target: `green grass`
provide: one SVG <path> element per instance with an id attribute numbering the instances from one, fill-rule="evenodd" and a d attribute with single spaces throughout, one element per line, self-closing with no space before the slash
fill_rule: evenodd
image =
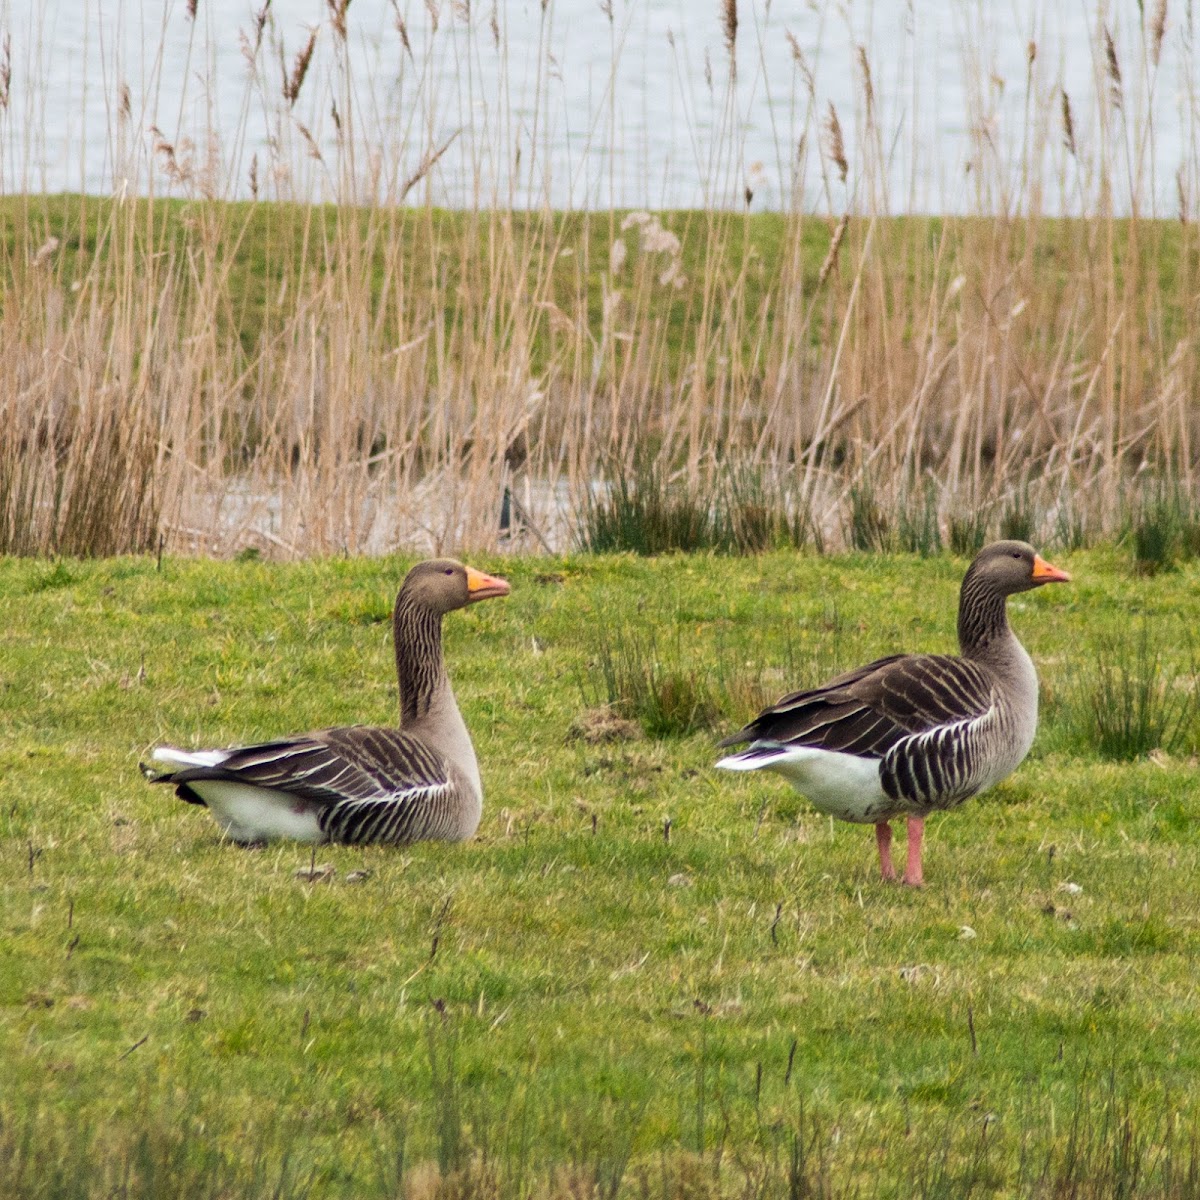
<path id="1" fill-rule="evenodd" d="M 120 201 L 121 220 L 114 220 L 115 200 L 62 193 L 0 197 L 0 269 L 8 286 L 18 289 L 47 268 L 37 265 L 38 251 L 56 238 L 51 271 L 79 301 L 116 300 L 139 281 L 145 260 L 173 253 L 190 266 L 174 280 L 171 302 L 186 307 L 199 278 L 221 281 L 215 322 L 222 338 L 248 354 L 278 331 L 280 316 L 294 308 L 290 294 L 327 275 L 338 277 L 350 245 L 357 258 L 349 273 L 373 313 L 373 328 L 382 337 L 400 318 L 396 311 L 377 312 L 383 294 L 409 314 L 438 314 L 449 333 L 472 307 L 471 297 L 503 287 L 534 296 L 594 328 L 602 326 L 606 285 L 638 291 L 638 235 L 621 227 L 625 212 L 476 212 L 396 206 L 385 214 L 364 207 L 267 202 L 165 199 Z M 674 210 L 661 213 L 662 225 L 681 239 L 681 284 L 655 295 L 670 376 L 731 316 L 708 292 L 736 294 L 744 331 L 741 352 L 756 388 L 765 330 L 787 317 L 779 311 L 780 267 L 794 253 L 799 278 L 786 285 L 812 295 L 830 245 L 832 221 L 781 213 Z M 926 292 L 931 252 L 938 246 L 936 273 L 942 290 L 970 258 L 996 237 L 993 219 L 897 216 L 878 219 L 875 243 L 906 284 L 895 288 L 891 306 L 900 313 Z M 1113 279 L 1118 291 L 1128 273 L 1161 292 L 1161 321 L 1170 344 L 1184 335 L 1187 313 L 1177 279 L 1197 269 L 1199 251 L 1176 220 L 1142 221 L 1133 239 L 1129 220 L 1113 221 Z M 1045 218 L 1008 231 L 1012 262 L 1026 257 L 1036 265 L 1040 289 L 1050 298 L 1065 292 L 1080 264 L 1092 263 L 1095 222 L 1066 218 Z M 552 369 L 559 348 L 552 327 L 538 322 L 528 367 L 536 374 Z M 806 333 L 814 352 L 836 336 L 843 314 L 816 306 Z M 610 248 L 618 237 L 627 245 L 629 260 L 616 281 L 609 274 Z M 663 263 L 652 253 L 644 268 L 652 277 Z M 854 223 L 856 245 L 866 227 L 866 219 Z M 495 242 L 505 245 L 497 266 Z"/>
<path id="2" fill-rule="evenodd" d="M 386 290 L 393 304 L 398 289 L 409 321 L 414 313 L 439 315 L 449 334 L 472 308 L 471 296 L 490 296 L 498 286 L 511 287 L 520 297 L 537 296 L 597 328 L 603 323 L 604 288 L 609 281 L 610 247 L 618 237 L 626 243 L 630 256 L 618 284 L 635 287 L 640 257 L 636 232 L 620 230 L 623 213 L 483 212 L 398 207 L 385 214 L 363 207 L 237 201 L 134 200 L 121 222 L 113 223 L 114 201 L 68 194 L 0 198 L 0 266 L 8 282 L 17 286 L 39 271 L 31 265 L 40 246 L 57 237 L 53 268 L 68 289 L 91 271 L 96 276 L 90 290 L 115 298 L 126 282 L 120 264 L 168 251 L 193 258 L 223 284 L 217 328 L 248 354 L 275 331 L 280 312 L 294 308 L 291 291 L 327 274 L 337 276 L 348 243 L 360 257 L 353 281 L 373 312 L 377 328 L 387 331 L 400 315 L 376 311 Z M 709 311 L 704 321 L 706 280 L 726 287 L 745 285 L 748 308 L 757 309 L 778 286 L 778 270 L 792 238 L 799 237 L 801 270 L 807 287 L 813 286 L 830 243 L 830 228 L 821 220 L 796 221 L 776 212 L 748 215 L 683 210 L 664 214 L 665 225 L 681 238 L 684 284 L 658 299 L 673 368 L 688 351 L 701 325 L 710 330 L 722 317 Z M 556 359 L 557 343 L 553 331 L 541 321 L 529 368 L 544 373 Z M 183 272 L 175 289 L 177 302 L 185 306 L 197 277 Z M 507 239 L 502 264 L 495 264 L 495 243 Z M 926 236 L 928 222 L 921 220 L 908 236 Z M 655 275 L 661 261 L 651 254 L 645 268 Z M 897 218 L 898 237 L 907 223 Z M 389 276 L 401 269 L 402 283 Z"/>
<path id="3" fill-rule="evenodd" d="M 582 496 L 575 519 L 575 541 L 580 548 L 597 554 L 630 552 L 650 556 L 676 552 L 714 552 L 732 554 L 754 554 L 787 548 L 824 548 L 819 526 L 808 508 L 802 508 L 794 491 L 780 480 L 770 480 L 751 467 L 730 463 L 708 480 L 691 480 L 683 473 L 673 476 L 664 464 L 643 449 L 628 468 L 610 462 L 601 480 Z"/>
<path id="4" fill-rule="evenodd" d="M 1197 712 L 1195 660 L 1188 664 L 1185 656 L 1192 654 L 1189 630 L 1163 621 L 1163 633 L 1152 633 L 1150 623 L 1143 622 L 1093 642 L 1079 664 L 1072 703 L 1078 724 L 1077 735 L 1081 746 L 1116 761 L 1132 761 L 1158 750 L 1167 752 L 1196 750 Z"/>
<path id="5" fill-rule="evenodd" d="M 1029 762 L 994 792 L 929 824 L 924 892 L 879 883 L 870 831 L 821 819 L 780 781 L 716 774 L 712 733 L 592 744 L 571 732 L 584 703 L 577 680 L 599 677 L 596 630 L 640 629 L 788 690 L 797 664 L 825 662 L 835 611 L 838 667 L 893 649 L 950 649 L 961 559 L 907 556 L 514 560 L 503 564 L 514 594 L 447 619 L 448 655 L 483 767 L 487 800 L 479 837 L 465 846 L 317 850 L 337 874 L 321 884 L 297 879 L 311 853 L 292 845 L 247 852 L 221 843 L 205 814 L 142 782 L 136 764 L 157 740 L 218 745 L 337 722 L 392 720 L 395 708 L 387 616 L 406 562 L 333 560 L 299 565 L 140 559 L 76 562 L 0 561 L 0 893 L 4 923 L 0 972 L 0 1168 L 10 1196 L 257 1195 L 1196 1195 L 1200 1026 L 1194 969 L 1200 950 L 1200 813 L 1193 764 L 1178 757 L 1114 764 L 1078 744 L 1071 710 L 1073 666 L 1086 646 L 1145 622 L 1200 620 L 1197 566 L 1134 579 L 1124 551 L 1092 551 L 1064 559 L 1076 583 L 1015 598 L 1009 612 L 1043 676 L 1044 724 Z"/>

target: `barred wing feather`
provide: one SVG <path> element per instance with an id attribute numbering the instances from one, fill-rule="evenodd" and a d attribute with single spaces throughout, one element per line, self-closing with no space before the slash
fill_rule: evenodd
<path id="1" fill-rule="evenodd" d="M 994 680 L 976 664 L 963 658 L 931 655 L 899 655 L 881 659 L 832 680 L 824 686 L 787 696 L 721 744 L 730 745 L 748 741 L 812 747 L 872 758 L 883 758 L 913 734 L 949 734 L 950 729 L 979 721 L 993 709 L 996 700 Z"/>
<path id="2" fill-rule="evenodd" d="M 989 731 L 996 731 L 999 710 L 994 704 L 984 712 L 969 719 L 942 725 L 900 740 L 885 754 L 880 765 L 880 781 L 885 792 L 894 799 L 903 800 L 920 808 L 949 808 L 972 796 L 989 784 L 988 755 L 980 753 L 988 740 Z M 1008 766 L 999 775 L 1007 774 Z"/>
<path id="3" fill-rule="evenodd" d="M 421 788 L 414 788 L 400 794 L 368 799 L 346 801 L 325 810 L 319 817 L 321 827 L 333 841 L 350 844 L 384 843 L 397 844 L 433 837 L 449 836 L 453 827 L 450 801 L 454 801 L 454 787 L 448 782 Z"/>
<path id="4" fill-rule="evenodd" d="M 395 728 L 345 727 L 282 739 L 231 751 L 220 763 L 173 772 L 169 781 L 178 786 L 201 780 L 226 780 L 283 793 L 321 805 L 317 820 L 330 839 L 341 842 L 400 842 L 447 833 L 451 828 L 456 789 L 444 758 L 415 737 Z"/>

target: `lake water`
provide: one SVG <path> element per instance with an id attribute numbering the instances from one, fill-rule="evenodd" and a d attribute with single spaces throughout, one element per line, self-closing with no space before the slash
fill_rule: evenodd
<path id="1" fill-rule="evenodd" d="M 457 206 L 494 203 L 567 207 L 740 205 L 779 208 L 793 201 L 834 211 L 875 201 L 894 211 L 962 211 L 1020 204 L 979 181 L 1018 180 L 1021 161 L 1039 170 L 1043 209 L 1073 212 L 1094 203 L 1102 119 L 1108 120 L 1116 204 L 1125 209 L 1132 187 L 1144 209 L 1173 216 L 1179 208 L 1176 174 L 1183 165 L 1187 193 L 1197 181 L 1197 61 L 1184 3 L 1168 4 L 1159 66 L 1155 68 L 1136 4 L 963 1 L 737 3 L 736 80 L 732 80 L 721 4 L 680 0 L 612 0 L 611 13 L 594 0 L 356 0 L 347 8 L 345 43 L 335 35 L 327 0 L 273 0 L 256 57 L 254 0 L 199 0 L 193 20 L 184 0 L 26 0 L 0 5 L 0 22 L 10 39 L 10 103 L 0 116 L 0 186 L 5 191 L 167 192 L 316 199 L 347 195 L 347 175 L 360 198 L 398 194 L 400 182 L 419 175 L 407 196 Z M 317 34 L 310 71 L 293 106 L 281 98 L 282 82 L 314 28 Z M 846 184 L 816 150 L 826 145 L 831 104 L 842 128 L 849 171 Z M 1061 92 L 1070 98 L 1077 158 L 1064 151 Z M 863 61 L 870 69 L 876 131 L 867 130 Z M 1110 29 L 1121 89 L 1118 110 L 1103 32 Z M 1147 26 L 1160 6 L 1145 0 Z"/>

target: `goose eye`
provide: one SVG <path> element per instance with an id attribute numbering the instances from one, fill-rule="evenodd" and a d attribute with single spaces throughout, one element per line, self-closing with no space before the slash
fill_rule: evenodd
<path id="1" fill-rule="evenodd" d="M 454 572 L 452 568 L 446 568 L 443 573 L 447 576 L 452 576 Z"/>

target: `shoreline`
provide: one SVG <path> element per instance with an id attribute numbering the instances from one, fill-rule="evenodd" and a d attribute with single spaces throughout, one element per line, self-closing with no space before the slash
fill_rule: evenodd
<path id="1" fill-rule="evenodd" d="M 534 213 L 164 199 L 116 201 L 71 194 L 0 199 L 0 247 L 7 284 L 3 416 L 13 434 L 0 457 L 0 551 L 110 554 L 199 536 L 229 543 L 219 500 L 231 492 L 283 517 L 259 523 L 238 549 L 305 556 L 370 545 L 446 550 L 500 545 L 505 488 L 514 488 L 538 525 L 581 525 L 598 485 L 640 488 L 619 520 L 645 523 L 650 509 L 714 509 L 727 541 L 749 549 L 804 542 L 874 549 L 976 544 L 981 531 L 1053 529 L 1067 546 L 1115 536 L 1143 509 L 1178 499 L 1175 524 L 1195 524 L 1200 417 L 1189 401 L 1200 381 L 1200 232 L 1194 224 L 1137 218 L 827 217 L 729 211 Z M 423 491 L 433 499 L 423 512 L 404 514 Z"/>

